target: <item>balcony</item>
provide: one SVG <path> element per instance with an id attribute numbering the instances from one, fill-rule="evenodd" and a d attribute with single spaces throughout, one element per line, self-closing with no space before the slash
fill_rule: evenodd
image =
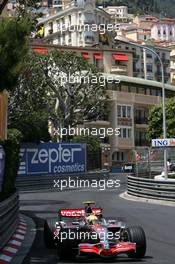
<path id="1" fill-rule="evenodd" d="M 138 68 L 134 69 L 133 68 L 133 73 L 136 74 L 140 73 L 140 69 L 136 69 Z"/>
<path id="2" fill-rule="evenodd" d="M 149 142 L 145 139 L 143 140 L 139 139 L 135 139 L 135 146 L 139 147 L 138 146 L 140 147 L 143 146 L 141 147 L 145 146 L 149 146 Z"/>
<path id="3" fill-rule="evenodd" d="M 148 118 L 144 117 L 143 118 L 139 117 L 135 117 L 135 124 L 144 124 L 142 125 L 148 124 Z"/>
<path id="4" fill-rule="evenodd" d="M 170 60 L 166 59 L 165 57 L 161 57 L 162 63 L 165 65 L 169 65 L 170 64 Z M 155 63 L 160 64 L 160 62 L 158 58 L 155 58 Z"/>
<path id="5" fill-rule="evenodd" d="M 173 49 L 170 54 L 171 58 L 175 58 L 175 49 Z"/>
<path id="6" fill-rule="evenodd" d="M 140 56 L 134 53 L 133 56 L 133 60 L 139 60 L 140 58 Z"/>
<path id="7" fill-rule="evenodd" d="M 127 66 L 121 65 L 114 65 L 111 67 L 111 71 L 110 72 L 114 74 L 127 74 Z"/>
<path id="8" fill-rule="evenodd" d="M 174 72 L 175 68 L 175 64 L 173 64 L 170 66 L 170 70 Z"/>
<path id="9" fill-rule="evenodd" d="M 48 31 L 49 35 L 53 34 L 53 29 L 49 29 Z"/>

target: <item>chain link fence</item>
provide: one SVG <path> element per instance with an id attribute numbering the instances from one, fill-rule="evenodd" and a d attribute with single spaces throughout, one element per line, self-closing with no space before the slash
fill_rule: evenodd
<path id="1" fill-rule="evenodd" d="M 156 175 L 158 175 L 162 173 L 164 169 L 164 149 L 162 148 L 157 148 L 159 149 L 153 148 L 146 148 L 142 147 L 144 148 L 136 148 L 134 152 L 135 159 L 134 166 L 134 172 L 135 176 L 139 177 L 143 177 L 152 178 Z M 171 163 L 175 163 L 175 148 L 171 147 L 172 148 L 167 148 L 167 159 L 171 159 Z"/>

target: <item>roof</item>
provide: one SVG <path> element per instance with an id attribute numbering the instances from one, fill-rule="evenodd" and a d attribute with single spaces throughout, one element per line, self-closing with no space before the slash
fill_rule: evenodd
<path id="1" fill-rule="evenodd" d="M 122 75 L 111 74 L 103 73 L 103 74 L 106 78 L 109 77 L 113 78 L 118 79 L 122 82 L 126 82 L 135 84 L 139 84 L 144 85 L 149 87 L 152 86 L 150 87 L 162 88 L 162 83 L 160 82 L 148 80 L 142 79 L 143 78 L 130 77 Z M 165 84 L 165 89 L 167 90 L 174 91 L 175 93 L 175 86 L 167 84 Z"/>

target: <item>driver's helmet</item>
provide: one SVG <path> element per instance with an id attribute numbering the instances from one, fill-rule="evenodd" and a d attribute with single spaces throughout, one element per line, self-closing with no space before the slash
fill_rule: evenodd
<path id="1" fill-rule="evenodd" d="M 98 219 L 96 215 L 94 214 L 89 215 L 87 218 L 86 217 L 88 224 L 93 224 L 97 223 Z"/>

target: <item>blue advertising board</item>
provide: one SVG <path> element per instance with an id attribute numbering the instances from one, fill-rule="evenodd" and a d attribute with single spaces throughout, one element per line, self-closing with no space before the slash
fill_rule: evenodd
<path id="1" fill-rule="evenodd" d="M 64 174 L 81 173 L 86 171 L 86 145 L 77 143 L 73 144 L 65 143 L 41 143 L 39 144 L 22 144 L 20 152 L 20 164 L 18 174 L 20 176 L 30 175 L 57 174 Z"/>

